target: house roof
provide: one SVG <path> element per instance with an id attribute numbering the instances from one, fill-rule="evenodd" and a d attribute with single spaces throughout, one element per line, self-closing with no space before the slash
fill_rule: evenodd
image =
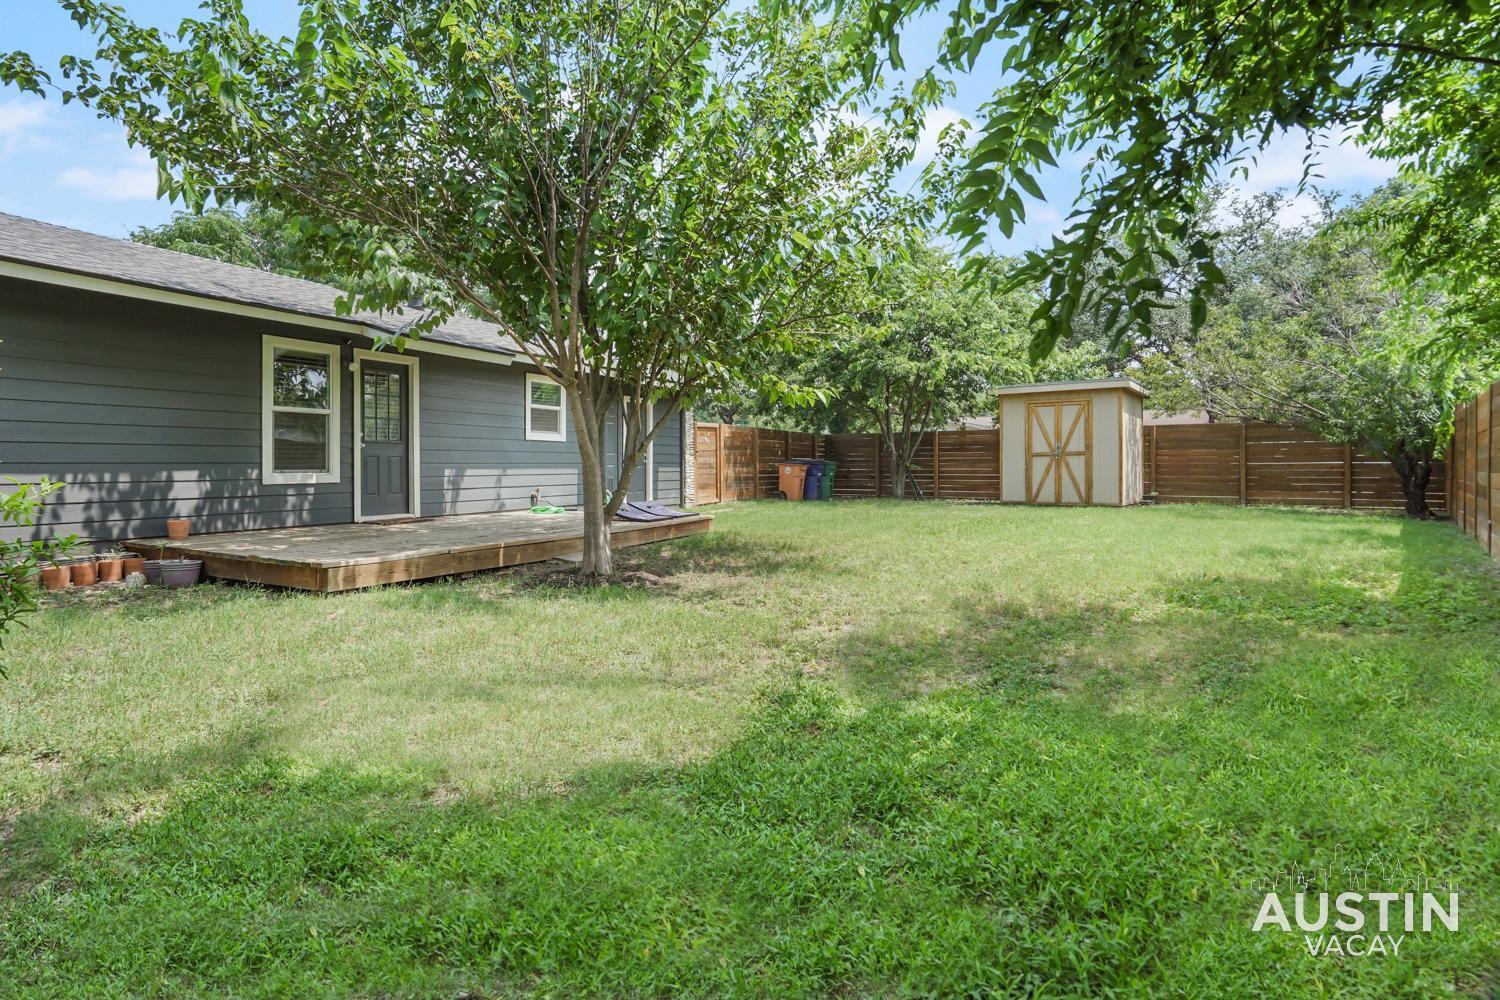
<path id="1" fill-rule="evenodd" d="M 0 260 L 122 284 L 367 328 L 378 333 L 396 335 L 417 318 L 414 314 L 361 312 L 340 315 L 334 305 L 344 292 L 332 286 L 58 226 L 0 212 Z M 500 335 L 494 325 L 467 316 L 454 316 L 420 340 L 459 348 L 509 356 L 520 352 L 513 341 Z"/>
<path id="2" fill-rule="evenodd" d="M 1070 392 L 1113 389 L 1123 389 L 1143 397 L 1148 395 L 1144 387 L 1131 378 L 1120 377 L 1110 378 L 1019 384 L 1001 387 L 998 391 L 1000 396 L 1054 392 Z"/>

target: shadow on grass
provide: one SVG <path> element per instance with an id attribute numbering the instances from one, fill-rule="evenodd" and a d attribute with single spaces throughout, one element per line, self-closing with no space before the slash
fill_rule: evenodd
<path id="1" fill-rule="evenodd" d="M 1227 571 L 1169 581 L 1119 604 L 1097 601 L 1082 604 L 1060 593 L 1030 605 L 969 594 L 956 599 L 901 632 L 884 623 L 868 631 L 847 635 L 821 657 L 847 676 L 861 698 L 908 697 L 957 682 L 975 684 L 1013 697 L 1064 696 L 1106 711 L 1190 696 L 1230 697 L 1236 685 L 1268 663 L 1377 650 L 1394 640 L 1462 643 L 1465 635 L 1488 647 L 1500 636 L 1500 576 L 1482 561 L 1433 541 L 1433 525 L 1413 524 L 1394 534 L 1387 529 L 1354 533 L 1391 553 L 1398 571 L 1376 573 L 1367 578 L 1339 578 L 1277 564 L 1262 574 Z"/>
<path id="2" fill-rule="evenodd" d="M 118 823 L 128 827 L 151 817 L 160 803 L 171 809 L 170 790 L 192 782 L 211 781 L 227 773 L 234 773 L 261 758 L 272 744 L 269 731 L 258 725 L 218 733 L 212 738 L 156 755 L 115 755 L 105 765 L 90 767 L 63 795 L 49 800 L 42 808 L 13 814 L 0 836 L 0 897 L 15 895 L 57 871 L 80 844 L 87 843 L 100 824 Z M 130 801 L 129 813 L 119 817 L 113 804 L 121 800 Z M 111 805 L 101 810 L 100 803 Z"/>
<path id="3" fill-rule="evenodd" d="M 311 995 L 831 995 L 982 995 L 1040 982 L 1054 995 L 1153 994 L 1301 996 L 1327 993 L 1327 968 L 1290 940 L 1247 930 L 1256 902 L 1240 882 L 1280 849 L 1286 811 L 1313 803 L 1330 817 L 1324 831 L 1355 851 L 1378 843 L 1414 852 L 1463 885 L 1484 878 L 1485 856 L 1464 846 L 1489 833 L 1484 801 L 1424 801 L 1410 793 L 1477 777 L 1484 761 L 1413 763 L 1410 785 L 1322 787 L 1298 740 L 1268 734 L 1260 771 L 1215 776 L 1239 759 L 1232 737 L 1254 730 L 1223 714 L 1171 733 L 1146 724 L 1083 724 L 1076 716 L 967 691 L 851 711 L 818 685 L 799 685 L 766 701 L 745 736 L 709 761 L 677 771 L 638 772 L 634 783 L 581 781 L 571 795 L 506 804 L 436 800 L 420 782 L 342 767 L 307 773 L 271 759 L 224 771 L 140 822 L 97 821 L 67 834 L 80 849 L 57 855 L 46 882 L 0 901 L 0 973 L 15 996 L 118 993 L 170 981 L 188 993 Z M 1475 982 L 1496 958 L 1493 939 L 1485 932 L 1414 939 L 1398 958 L 1339 968 L 1340 995 L 1416 997 Z M 1240 816 L 1265 810 L 1265 826 L 1243 826 Z"/>

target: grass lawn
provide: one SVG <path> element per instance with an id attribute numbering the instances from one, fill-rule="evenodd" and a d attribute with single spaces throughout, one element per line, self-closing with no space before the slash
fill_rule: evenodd
<path id="1" fill-rule="evenodd" d="M 222 587 L 47 609 L 11 643 L 10 678 L 0 682 L 0 996 L 745 996 L 863 995 L 1486 996 L 1500 976 L 1500 574 L 1453 526 L 1329 513 L 1204 507 L 1075 510 L 878 502 L 786 505 L 771 502 L 723 507 L 712 535 L 619 554 L 634 583 L 590 592 L 532 571 L 326 597 Z M 1461 893 L 1460 931 L 1407 934 L 1397 957 L 1311 957 L 1300 934 L 1250 932 L 1267 878 L 1336 860 L 1454 881 Z"/>

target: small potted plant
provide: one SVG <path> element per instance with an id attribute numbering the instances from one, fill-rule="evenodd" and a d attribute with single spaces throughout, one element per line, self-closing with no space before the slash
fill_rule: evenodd
<path id="1" fill-rule="evenodd" d="M 101 554 L 96 561 L 98 581 L 102 583 L 117 583 L 123 579 L 124 552 L 113 550 Z"/>
<path id="2" fill-rule="evenodd" d="M 199 582 L 203 566 L 202 560 L 192 559 L 167 559 L 159 561 L 161 583 L 168 588 L 176 588 L 193 586 Z"/>
<path id="3" fill-rule="evenodd" d="M 169 540 L 184 540 L 189 537 L 190 529 L 190 518 L 169 518 L 166 522 Z"/>
<path id="4" fill-rule="evenodd" d="M 97 566 L 92 556 L 84 556 L 73 561 L 70 567 L 71 581 L 74 586 L 87 587 L 98 583 L 98 571 Z"/>
<path id="5" fill-rule="evenodd" d="M 53 559 L 41 568 L 39 574 L 42 585 L 47 591 L 53 591 L 65 589 L 71 585 L 71 566 L 64 562 Z"/>
<path id="6" fill-rule="evenodd" d="M 127 577 L 133 574 L 144 574 L 145 558 L 137 552 L 126 552 L 122 559 L 122 576 Z"/>

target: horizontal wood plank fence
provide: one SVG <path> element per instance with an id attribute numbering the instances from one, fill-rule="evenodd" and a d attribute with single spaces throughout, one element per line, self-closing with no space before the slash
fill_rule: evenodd
<path id="1" fill-rule="evenodd" d="M 1157 425 L 1143 428 L 1144 490 L 1161 502 L 1206 502 L 1313 506 L 1398 511 L 1405 505 L 1399 481 L 1389 464 L 1375 456 L 1294 428 L 1265 423 Z M 892 496 L 890 463 L 875 434 L 809 434 L 721 424 L 699 424 L 695 435 L 698 503 L 773 496 L 777 485 L 776 464 L 786 458 L 824 458 L 839 463 L 832 494 L 838 499 Z M 999 500 L 1000 494 L 1001 434 L 995 430 L 957 430 L 924 434 L 914 456 L 912 475 L 923 496 L 942 499 Z M 1446 467 L 1438 462 L 1428 498 L 1435 511 L 1447 510 Z"/>
<path id="2" fill-rule="evenodd" d="M 1244 424 L 1195 424 L 1147 426 L 1143 432 L 1145 492 L 1156 494 L 1158 502 L 1215 502 L 1236 504 L 1338 507 L 1368 510 L 1402 511 L 1406 505 L 1399 478 L 1385 459 L 1349 446 L 1328 441 L 1313 433 L 1281 425 L 1253 422 Z M 1446 511 L 1446 467 L 1441 461 L 1435 467 L 1426 499 L 1436 512 Z"/>
<path id="3" fill-rule="evenodd" d="M 1491 471 L 1500 466 L 1500 435 L 1493 434 L 1493 428 L 1500 420 L 1500 383 L 1495 383 L 1473 400 L 1458 409 L 1455 415 L 1455 432 L 1450 454 L 1448 481 L 1449 494 L 1452 498 L 1452 517 L 1464 531 L 1479 542 L 1494 557 L 1500 558 L 1500 542 L 1493 530 L 1493 512 L 1500 503 L 1500 476 L 1493 476 Z"/>

